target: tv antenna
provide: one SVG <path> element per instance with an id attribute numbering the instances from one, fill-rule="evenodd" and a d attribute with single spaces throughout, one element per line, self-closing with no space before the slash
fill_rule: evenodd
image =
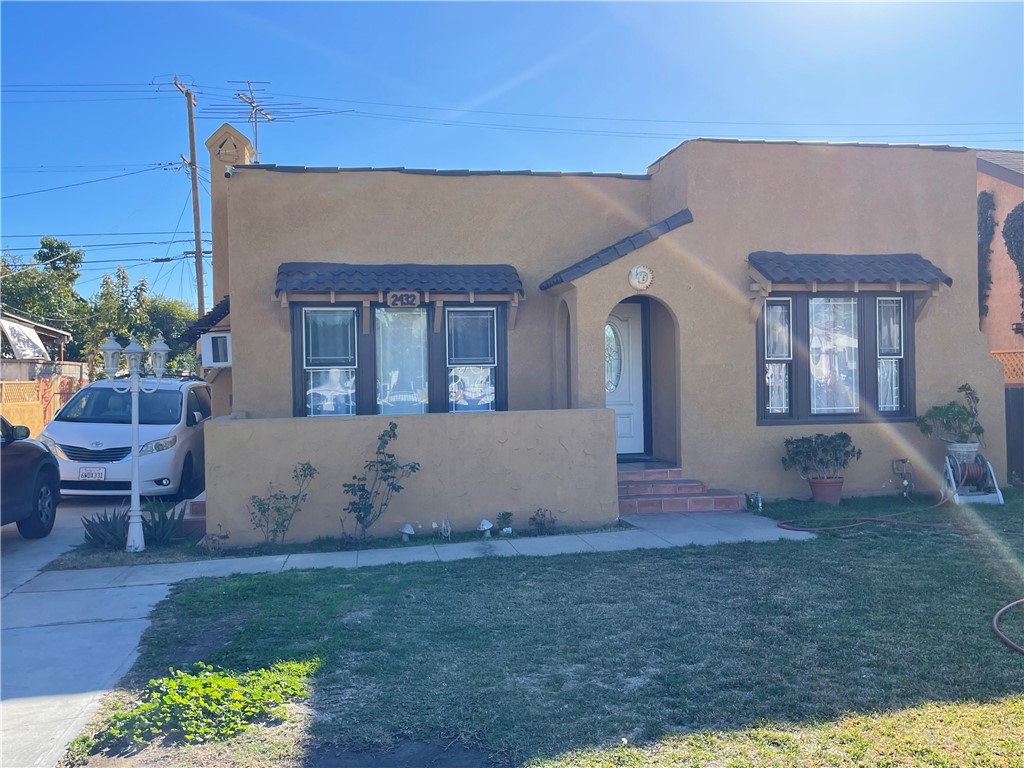
<path id="1" fill-rule="evenodd" d="M 232 101 L 212 105 L 204 109 L 202 117 L 223 120 L 245 120 L 252 125 L 253 148 L 256 161 L 259 162 L 258 129 L 260 122 L 293 122 L 298 119 L 339 113 L 347 110 L 332 110 L 309 106 L 296 102 L 277 102 L 274 96 L 267 95 L 264 86 L 269 85 L 269 81 L 246 81 L 227 81 L 244 87 L 237 90 Z"/>

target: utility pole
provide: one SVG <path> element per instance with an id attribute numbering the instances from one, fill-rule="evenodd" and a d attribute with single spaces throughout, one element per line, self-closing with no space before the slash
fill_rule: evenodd
<path id="1" fill-rule="evenodd" d="M 191 89 L 186 89 L 175 75 L 174 84 L 181 93 L 186 97 L 189 131 L 189 143 L 190 155 L 187 161 L 190 170 L 192 194 L 195 248 L 195 264 L 198 306 L 198 316 L 202 317 L 205 313 L 204 276 L 203 268 L 201 234 L 200 213 L 200 201 L 199 197 L 194 116 L 195 99 Z"/>

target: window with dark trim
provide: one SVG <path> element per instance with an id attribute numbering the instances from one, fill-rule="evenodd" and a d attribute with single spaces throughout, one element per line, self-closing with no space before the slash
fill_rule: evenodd
<path id="1" fill-rule="evenodd" d="M 913 299 L 896 294 L 835 292 L 771 295 L 765 299 L 757 325 L 757 403 L 759 424 L 787 423 L 847 423 L 860 421 L 909 419 L 914 418 Z"/>
<path id="2" fill-rule="evenodd" d="M 445 303 L 442 308 L 434 304 L 411 308 L 394 308 L 377 303 L 366 305 L 291 302 L 293 338 L 293 411 L 296 416 L 323 416 L 507 410 L 507 307 L 502 303 Z"/>

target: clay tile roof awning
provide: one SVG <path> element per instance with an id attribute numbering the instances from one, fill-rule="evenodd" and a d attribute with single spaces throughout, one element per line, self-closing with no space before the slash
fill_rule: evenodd
<path id="1" fill-rule="evenodd" d="M 178 342 L 188 344 L 195 344 L 201 336 L 216 326 L 230 313 L 230 301 L 228 296 L 227 295 L 204 315 L 190 325 L 178 338 Z"/>
<path id="2" fill-rule="evenodd" d="M 908 253 L 868 255 L 822 254 L 789 254 L 778 252 L 759 251 L 748 255 L 748 262 L 760 275 L 775 284 L 823 284 L 834 283 L 849 284 L 853 283 L 870 284 L 923 284 L 934 285 L 940 283 L 952 286 L 952 279 L 932 263 L 918 254 Z"/>
<path id="3" fill-rule="evenodd" d="M 688 209 L 684 209 L 599 251 L 554 274 L 539 285 L 540 289 L 545 290 L 564 283 L 568 283 L 611 263 L 641 248 L 673 230 L 692 222 L 694 218 Z"/>
<path id="4" fill-rule="evenodd" d="M 525 296 L 520 276 L 514 266 L 502 264 L 426 265 L 422 264 L 398 264 L 376 265 L 321 262 L 286 262 L 279 266 L 274 296 L 284 293 L 317 294 L 332 292 L 351 294 L 376 294 L 383 291 L 423 291 L 439 293 L 519 294 Z"/>

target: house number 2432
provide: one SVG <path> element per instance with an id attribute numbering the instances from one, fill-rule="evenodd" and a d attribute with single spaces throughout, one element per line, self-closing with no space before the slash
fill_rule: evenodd
<path id="1" fill-rule="evenodd" d="M 416 307 L 420 305 L 420 294 L 417 292 L 389 292 L 386 297 L 386 304 L 390 307 Z"/>

